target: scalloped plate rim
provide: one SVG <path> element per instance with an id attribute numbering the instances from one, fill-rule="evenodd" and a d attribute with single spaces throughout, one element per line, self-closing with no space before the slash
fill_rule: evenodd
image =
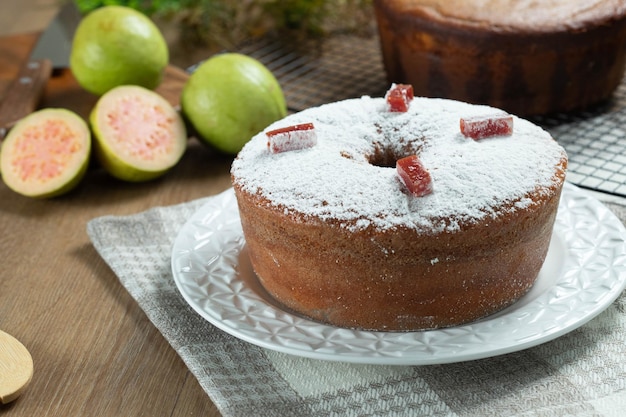
<path id="1" fill-rule="evenodd" d="M 193 214 L 180 230 L 174 241 L 171 262 L 173 277 L 179 292 L 196 313 L 224 332 L 257 346 L 289 354 L 316 359 L 368 364 L 409 365 L 432 365 L 481 359 L 526 349 L 560 337 L 583 325 L 604 311 L 626 289 L 626 266 L 616 271 L 605 292 L 598 294 L 600 301 L 587 306 L 581 305 L 574 310 L 579 316 L 556 326 L 516 339 L 487 337 L 489 344 L 468 343 L 467 339 L 484 337 L 491 324 L 498 329 L 498 321 L 513 319 L 515 314 L 523 315 L 540 312 L 541 300 L 549 304 L 555 302 L 547 292 L 555 290 L 557 284 L 547 286 L 522 306 L 521 301 L 494 315 L 473 323 L 444 329 L 414 332 L 378 332 L 340 328 L 315 322 L 291 313 L 270 302 L 250 285 L 250 276 L 243 280 L 238 271 L 241 262 L 238 257 L 225 261 L 232 269 L 225 278 L 203 271 L 204 259 L 188 259 L 194 248 L 202 248 L 216 260 L 223 261 L 222 245 L 206 248 L 207 240 L 206 233 L 228 238 L 232 249 L 240 255 L 245 246 L 233 190 L 229 189 L 211 198 Z M 563 191 L 561 203 L 555 224 L 555 235 L 546 262 L 551 262 L 552 271 L 557 268 L 560 274 L 555 283 L 561 283 L 565 273 L 573 272 L 567 258 L 559 264 L 552 252 L 562 250 L 571 257 L 575 242 L 565 242 L 561 231 L 576 215 L 568 205 L 583 206 L 597 216 L 593 220 L 585 219 L 588 226 L 600 226 L 613 229 L 615 244 L 609 248 L 600 248 L 607 257 L 609 251 L 618 246 L 617 255 L 626 259 L 626 229 L 616 216 L 600 202 L 579 188 L 566 182 Z M 226 293 L 247 304 L 246 308 L 262 309 L 271 314 L 251 315 L 233 305 L 234 312 L 244 315 L 244 321 L 235 314 L 234 318 L 224 320 L 223 316 L 231 306 L 229 302 L 227 308 L 211 299 L 224 292 L 212 294 L 210 290 L 199 298 L 190 291 L 188 281 L 199 275 L 201 284 L 211 286 L 210 279 L 225 285 Z M 337 346 L 322 347 L 329 339 L 306 333 L 311 331 L 331 334 Z M 382 346 L 368 350 L 353 342 L 366 340 Z M 437 350 L 437 342 L 450 341 L 448 350 Z M 591 236 L 594 245 L 609 238 L 603 236 Z M 405 351 L 392 350 L 401 341 L 407 343 Z M 583 290 L 573 290 L 567 298 L 581 295 Z M 523 323 L 515 331 L 528 330 Z M 276 325 L 276 321 L 285 320 L 286 326 Z M 552 314 L 549 310 L 544 309 L 542 313 Z M 575 273 L 572 279 L 581 279 Z"/>

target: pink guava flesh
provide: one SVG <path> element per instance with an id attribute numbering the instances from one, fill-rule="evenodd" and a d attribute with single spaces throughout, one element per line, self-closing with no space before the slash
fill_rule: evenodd
<path id="1" fill-rule="evenodd" d="M 42 123 L 29 126 L 23 131 L 21 139 L 16 143 L 11 164 L 18 177 L 23 181 L 35 181 L 44 182 L 62 175 L 65 169 L 75 155 L 83 151 L 83 145 L 76 139 L 79 135 L 64 120 L 48 119 Z"/>
<path id="2" fill-rule="evenodd" d="M 138 96 L 127 96 L 118 101 L 115 108 L 106 113 L 107 124 L 111 130 L 110 143 L 125 154 L 147 161 L 162 159 L 163 155 L 167 155 L 172 152 L 173 142 L 172 127 L 175 122 L 173 118 L 167 115 L 163 108 L 157 105 L 149 105 Z"/>

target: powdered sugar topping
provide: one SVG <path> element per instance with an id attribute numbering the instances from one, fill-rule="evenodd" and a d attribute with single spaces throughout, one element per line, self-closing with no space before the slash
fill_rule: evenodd
<path id="1" fill-rule="evenodd" d="M 555 167 L 566 153 L 544 130 L 523 119 L 515 118 L 514 135 L 486 139 L 479 142 L 464 137 L 459 130 L 459 118 L 502 112 L 497 109 L 440 99 L 415 98 L 407 113 L 388 112 L 383 98 L 363 97 L 312 108 L 290 116 L 269 126 L 268 130 L 301 123 L 315 123 L 318 144 L 311 148 L 276 154 L 268 153 L 266 135 L 262 132 L 252 138 L 235 160 L 232 167 L 233 181 L 246 192 L 263 196 L 286 212 L 338 221 L 342 226 L 354 230 L 369 228 L 386 229 L 402 226 L 431 232 L 454 231 L 464 224 L 500 214 L 493 209 L 506 202 L 507 210 L 521 209 L 533 203 L 526 196 L 537 189 L 541 192 L 556 183 Z M 417 198 L 407 193 L 396 174 L 395 160 L 416 153 L 432 176 L 433 193 Z"/>

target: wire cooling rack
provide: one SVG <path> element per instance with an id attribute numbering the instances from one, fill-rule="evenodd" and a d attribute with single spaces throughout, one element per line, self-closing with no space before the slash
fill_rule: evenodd
<path id="1" fill-rule="evenodd" d="M 615 92 L 609 101 L 592 109 L 576 113 L 545 116 L 532 120 L 541 125 L 566 149 L 569 158 L 567 180 L 582 187 L 615 195 L 626 196 L 626 78 Z"/>
<path id="2" fill-rule="evenodd" d="M 272 71 L 279 81 L 284 92 L 289 110 L 293 112 L 335 101 L 367 95 L 375 97 L 384 95 L 388 87 L 378 47 L 377 37 L 361 37 L 345 35 L 336 35 L 320 41 L 313 41 L 303 44 L 263 41 L 243 45 L 238 51 L 258 59 Z"/>
<path id="3" fill-rule="evenodd" d="M 253 57 L 264 63 L 276 76 L 284 91 L 289 110 L 293 112 L 330 102 L 365 95 L 382 96 L 389 87 L 382 62 L 377 36 L 363 37 L 348 35 L 335 35 L 320 42 L 312 41 L 308 44 L 263 40 L 242 45 L 237 51 Z M 546 129 L 566 150 L 569 156 L 568 181 L 584 188 L 620 196 L 626 196 L 626 79 L 609 102 L 583 112 L 538 117 L 531 120 Z"/>

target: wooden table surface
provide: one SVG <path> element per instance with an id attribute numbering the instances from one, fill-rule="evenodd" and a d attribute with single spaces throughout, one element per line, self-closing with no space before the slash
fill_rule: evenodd
<path id="1" fill-rule="evenodd" d="M 175 169 L 157 181 L 132 185 L 112 179 L 101 170 L 91 169 L 79 188 L 66 196 L 49 200 L 34 200 L 17 194 L 0 183 L 0 329 L 19 339 L 31 352 L 34 363 L 33 379 L 20 398 L 7 405 L 0 405 L 0 414 L 12 417 L 27 416 L 219 416 L 219 412 L 182 361 L 126 291 L 92 246 L 86 233 L 86 223 L 97 216 L 134 214 L 155 206 L 171 205 L 218 193 L 230 186 L 229 169 L 233 158 L 217 154 L 192 139 L 188 151 Z M 67 69 L 48 83 L 43 106 L 65 106 L 86 115 L 94 99 L 77 86 Z M 0 38 L 0 99 L 36 40 L 35 34 Z M 180 82 L 184 82 L 184 74 L 175 73 Z M 175 87 L 164 94 L 177 95 Z"/>

